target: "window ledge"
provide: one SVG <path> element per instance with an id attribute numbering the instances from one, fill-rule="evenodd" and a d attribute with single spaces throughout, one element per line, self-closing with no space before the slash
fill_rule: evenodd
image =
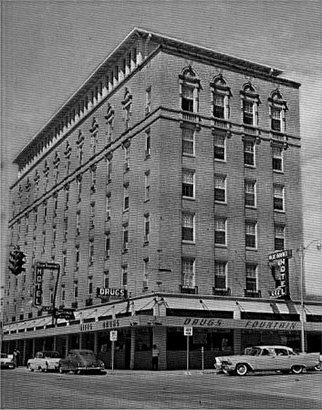
<path id="1" fill-rule="evenodd" d="M 247 251 L 258 251 L 258 248 L 246 247 L 248 246 L 245 247 Z"/>
<path id="2" fill-rule="evenodd" d="M 282 210 L 274 209 L 274 212 L 282 214 L 285 214 L 285 210 Z"/>
<path id="3" fill-rule="evenodd" d="M 243 165 L 247 168 L 256 169 L 256 165 L 245 164 Z"/>
<path id="4" fill-rule="evenodd" d="M 227 205 L 227 202 L 225 201 L 214 200 L 214 203 L 218 204 Z"/>
<path id="5" fill-rule="evenodd" d="M 183 240 L 182 239 L 182 243 L 185 244 L 191 245 L 195 245 L 195 241 Z"/>
<path id="6" fill-rule="evenodd" d="M 276 173 L 280 174 L 284 174 L 284 171 L 283 170 L 279 170 L 273 169 L 273 172 Z"/>
<path id="7" fill-rule="evenodd" d="M 227 160 L 225 159 L 214 158 L 215 161 L 221 163 L 227 163 Z"/>
<path id="8" fill-rule="evenodd" d="M 222 248 L 227 248 L 227 244 L 221 244 L 215 243 L 215 247 Z"/>
<path id="9" fill-rule="evenodd" d="M 182 196 L 182 199 L 190 201 L 195 201 L 196 198 L 194 197 Z"/>
<path id="10" fill-rule="evenodd" d="M 245 208 L 250 209 L 257 210 L 257 206 L 245 205 Z"/>
<path id="11" fill-rule="evenodd" d="M 182 153 L 182 156 L 185 157 L 191 158 L 195 158 L 195 154 Z"/>

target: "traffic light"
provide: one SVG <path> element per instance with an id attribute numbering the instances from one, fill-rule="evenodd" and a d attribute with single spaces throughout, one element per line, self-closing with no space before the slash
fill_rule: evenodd
<path id="1" fill-rule="evenodd" d="M 25 260 L 25 256 L 24 252 L 20 251 L 19 248 L 17 248 L 10 252 L 9 263 L 9 269 L 14 275 L 18 275 L 23 272 L 25 271 L 25 269 L 23 265 L 27 262 Z"/>

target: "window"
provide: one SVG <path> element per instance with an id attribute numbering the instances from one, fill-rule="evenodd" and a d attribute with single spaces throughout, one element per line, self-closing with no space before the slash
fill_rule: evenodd
<path id="1" fill-rule="evenodd" d="M 245 186 L 244 184 L 245 192 L 245 206 L 248 207 L 256 207 L 256 182 L 251 180 L 245 180 Z"/>
<path id="2" fill-rule="evenodd" d="M 195 260 L 192 258 L 182 258 L 182 286 L 188 288 L 194 288 L 195 286 Z"/>
<path id="3" fill-rule="evenodd" d="M 182 154 L 185 155 L 194 156 L 195 152 L 194 143 L 194 130 L 189 128 L 183 128 L 182 131 Z"/>
<path id="4" fill-rule="evenodd" d="M 244 124 L 253 125 L 254 123 L 254 106 L 253 102 L 249 101 L 244 101 L 243 108 L 243 120 Z"/>
<path id="5" fill-rule="evenodd" d="M 271 120 L 271 130 L 279 132 L 286 132 L 286 117 L 287 105 L 278 89 L 277 89 L 272 92 L 271 96 L 268 100 L 269 106 L 269 112 Z"/>
<path id="6" fill-rule="evenodd" d="M 190 213 L 184 212 L 182 215 L 182 240 L 184 241 L 188 241 L 193 242 L 194 240 L 194 215 Z"/>
<path id="7" fill-rule="evenodd" d="M 76 281 L 74 284 L 74 299 L 77 299 L 78 297 L 78 284 Z"/>
<path id="8" fill-rule="evenodd" d="M 213 116 L 217 118 L 228 120 L 229 116 L 229 98 L 231 95 L 231 91 L 223 77 L 221 73 L 215 77 L 212 83 L 210 84 L 212 92 Z"/>
<path id="9" fill-rule="evenodd" d="M 106 184 L 109 184 L 111 182 L 112 170 L 112 155 L 107 155 L 106 158 L 106 175 L 107 177 Z"/>
<path id="10" fill-rule="evenodd" d="M 216 160 L 220 160 L 225 161 L 226 159 L 226 139 L 224 136 L 216 135 L 215 134 L 214 145 L 214 157 Z"/>
<path id="11" fill-rule="evenodd" d="M 255 264 L 251 264 L 247 263 L 246 266 L 246 291 L 249 292 L 254 292 L 254 293 L 258 291 L 258 284 L 257 265 Z"/>
<path id="12" fill-rule="evenodd" d="M 88 278 L 88 292 L 89 296 L 92 296 L 93 292 L 93 283 L 92 278 Z"/>
<path id="13" fill-rule="evenodd" d="M 146 89 L 146 93 L 145 110 L 145 115 L 148 115 L 151 111 L 151 86 Z"/>
<path id="14" fill-rule="evenodd" d="M 143 260 L 143 290 L 149 289 L 148 288 L 149 270 L 149 258 L 147 258 Z"/>
<path id="15" fill-rule="evenodd" d="M 104 271 L 103 282 L 103 287 L 105 288 L 109 288 L 109 271 Z"/>
<path id="16" fill-rule="evenodd" d="M 182 73 L 179 77 L 180 85 L 180 94 L 181 100 L 180 104 L 183 111 L 194 113 L 198 113 L 198 109 L 199 87 L 200 87 L 199 80 L 196 75 L 191 66 L 185 68 Z"/>
<path id="17" fill-rule="evenodd" d="M 150 157 L 151 153 L 151 140 L 150 129 L 149 129 L 145 131 L 145 156 L 146 158 Z"/>
<path id="18" fill-rule="evenodd" d="M 280 185 L 274 184 L 273 189 L 273 202 L 274 210 L 280 211 L 284 211 L 284 186 Z"/>
<path id="19" fill-rule="evenodd" d="M 75 251 L 75 269 L 78 270 L 79 270 L 80 258 L 80 251 L 79 246 L 76 246 Z"/>
<path id="20" fill-rule="evenodd" d="M 128 280 L 128 267 L 127 265 L 123 265 L 122 268 L 122 282 L 121 286 L 126 289 L 127 288 Z"/>
<path id="21" fill-rule="evenodd" d="M 279 225 L 275 225 L 274 230 L 274 246 L 275 250 L 284 250 L 285 242 L 285 226 Z"/>
<path id="22" fill-rule="evenodd" d="M 126 130 L 128 130 L 130 122 L 131 113 L 132 107 L 132 96 L 127 88 L 125 88 L 125 90 L 124 97 L 122 102 L 124 114 L 125 131 Z"/>
<path id="23" fill-rule="evenodd" d="M 89 225 L 90 229 L 93 229 L 95 225 L 95 202 L 92 202 L 90 205 L 90 212 Z"/>
<path id="24" fill-rule="evenodd" d="M 76 214 L 76 236 L 79 236 L 80 234 L 81 218 L 81 212 L 79 209 Z"/>
<path id="25" fill-rule="evenodd" d="M 107 129 L 106 134 L 107 141 L 106 139 L 107 144 L 108 144 L 112 141 L 114 124 L 114 110 L 110 104 L 108 104 L 107 107 L 107 112 L 105 116 Z"/>
<path id="26" fill-rule="evenodd" d="M 214 277 L 215 283 L 215 289 L 221 290 L 227 288 L 227 282 L 226 284 L 227 277 L 226 279 L 227 273 L 227 263 L 225 262 L 219 261 L 215 261 L 215 279 Z"/>
<path id="27" fill-rule="evenodd" d="M 129 189 L 128 185 L 125 185 L 124 188 L 124 211 L 128 210 L 129 208 Z"/>
<path id="28" fill-rule="evenodd" d="M 107 259 L 110 255 L 110 232 L 106 232 L 105 235 L 105 258 Z"/>
<path id="29" fill-rule="evenodd" d="M 83 135 L 81 130 L 79 130 L 79 132 L 78 137 L 76 142 L 78 149 L 78 155 L 79 163 L 81 166 L 83 159 L 83 151 L 84 139 L 84 135 Z"/>
<path id="30" fill-rule="evenodd" d="M 149 242 L 150 228 L 150 219 L 149 214 L 145 215 L 144 216 L 144 241 L 145 243 Z"/>
<path id="31" fill-rule="evenodd" d="M 92 241 L 90 241 L 89 246 L 89 265 L 92 265 L 94 262 L 94 242 Z"/>
<path id="32" fill-rule="evenodd" d="M 111 195 L 109 192 L 106 196 L 105 209 L 105 220 L 108 221 L 111 217 Z"/>
<path id="33" fill-rule="evenodd" d="M 128 249 L 129 235 L 128 229 L 128 225 L 126 224 L 124 225 L 123 226 L 123 245 L 122 249 L 125 253 Z"/>
<path id="34" fill-rule="evenodd" d="M 256 93 L 254 88 L 250 82 L 244 84 L 243 89 L 240 93 L 242 101 L 242 118 L 243 124 L 253 126 L 255 127 L 258 126 L 258 106 L 260 102 L 259 97 Z"/>
<path id="35" fill-rule="evenodd" d="M 66 273 L 67 262 L 67 258 L 66 251 L 64 251 L 62 255 L 62 274 L 65 275 Z"/>
<path id="36" fill-rule="evenodd" d="M 215 244 L 218 245 L 226 245 L 226 220 L 227 219 L 218 217 L 218 218 L 215 219 Z"/>
<path id="37" fill-rule="evenodd" d="M 248 166 L 255 166 L 255 142 L 247 140 L 245 140 L 244 143 L 244 164 Z"/>
<path id="38" fill-rule="evenodd" d="M 123 145 L 124 151 L 124 170 L 125 172 L 129 170 L 130 166 L 130 161 L 129 163 L 130 155 L 130 146 L 128 145 Z"/>
<path id="39" fill-rule="evenodd" d="M 183 197 L 194 198 L 195 194 L 194 193 L 194 184 L 195 172 L 190 170 L 183 170 L 182 177 L 182 195 Z"/>
<path id="40" fill-rule="evenodd" d="M 82 185 L 82 179 L 81 177 L 77 177 L 77 199 L 79 203 L 81 201 Z"/>
<path id="41" fill-rule="evenodd" d="M 184 84 L 182 87 L 182 95 L 181 106 L 182 110 L 192 112 L 194 112 L 194 95 L 193 97 L 194 92 L 194 88 L 195 87 Z"/>
<path id="42" fill-rule="evenodd" d="M 224 118 L 224 96 L 219 94 L 215 94 L 214 97 L 214 110 L 213 115 L 218 118 Z"/>
<path id="43" fill-rule="evenodd" d="M 215 175 L 215 183 L 214 181 L 215 188 L 214 197 L 215 201 L 222 202 L 226 202 L 226 176 L 220 175 Z"/>
<path id="44" fill-rule="evenodd" d="M 91 167 L 91 193 L 94 193 L 96 190 L 96 167 L 95 165 Z"/>
<path id="45" fill-rule="evenodd" d="M 283 147 L 275 145 L 273 145 L 272 148 L 272 167 L 274 171 L 283 171 Z"/>
<path id="46" fill-rule="evenodd" d="M 256 234 L 257 226 L 256 222 L 246 222 L 245 227 L 245 243 L 247 248 L 256 248 Z"/>
<path id="47" fill-rule="evenodd" d="M 96 153 L 98 132 L 99 125 L 98 124 L 95 117 L 93 117 L 92 125 L 89 131 L 90 131 L 91 135 L 90 140 L 90 144 L 91 154 L 93 155 Z"/>
<path id="48" fill-rule="evenodd" d="M 145 201 L 148 201 L 150 198 L 150 171 L 146 171 L 145 174 Z"/>

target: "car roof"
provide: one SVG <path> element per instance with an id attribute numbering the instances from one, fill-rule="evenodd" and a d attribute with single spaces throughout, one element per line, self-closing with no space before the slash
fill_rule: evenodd
<path id="1" fill-rule="evenodd" d="M 74 350 L 70 350 L 69 353 L 91 353 L 93 354 L 94 352 L 92 350 L 86 349 L 72 349 Z"/>
<path id="2" fill-rule="evenodd" d="M 292 348 L 287 346 L 281 345 L 257 345 L 252 347 L 263 348 L 281 348 L 290 350 L 294 350 Z"/>

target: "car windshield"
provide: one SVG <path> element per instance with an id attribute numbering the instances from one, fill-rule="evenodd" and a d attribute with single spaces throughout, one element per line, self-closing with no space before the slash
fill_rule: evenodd
<path id="1" fill-rule="evenodd" d="M 95 358 L 94 354 L 92 352 L 82 351 L 78 353 L 84 358 L 88 360 Z"/>
<path id="2" fill-rule="evenodd" d="M 59 358 L 60 356 L 60 354 L 58 352 L 54 351 L 47 351 L 49 352 L 44 352 L 44 356 L 50 358 Z"/>
<path id="3" fill-rule="evenodd" d="M 256 356 L 260 355 L 261 349 L 257 347 L 249 347 L 244 350 L 244 355 L 247 355 Z"/>

